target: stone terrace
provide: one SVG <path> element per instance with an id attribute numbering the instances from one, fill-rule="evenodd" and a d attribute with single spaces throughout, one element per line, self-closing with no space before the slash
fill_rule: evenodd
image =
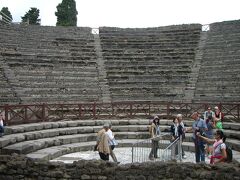
<path id="1" fill-rule="evenodd" d="M 93 35 L 89 27 L 47 27 L 41 26 L 7 25 L 0 24 L 0 77 L 1 83 L 0 104 L 14 104 L 21 103 L 25 104 L 34 103 L 63 103 L 133 101 L 204 102 L 240 102 L 240 56 L 239 45 L 240 33 L 239 29 L 240 21 L 227 21 L 229 22 L 214 23 L 210 25 L 210 30 L 206 32 L 201 31 L 201 24 L 195 24 L 170 26 L 155 28 L 130 28 L 125 29 L 109 27 L 101 27 L 98 34 Z"/>
<path id="2" fill-rule="evenodd" d="M 196 47 L 200 38 L 201 26 L 200 24 L 192 24 L 188 25 L 183 25 L 154 28 L 132 29 L 127 29 L 104 27 L 99 30 L 103 54 L 111 95 L 113 101 L 130 100 L 155 100 L 178 101 L 182 99 L 184 95 L 184 90 L 188 81 L 189 77 L 188 77 L 191 70 L 191 66 L 194 60 L 195 52 Z"/>
<path id="3" fill-rule="evenodd" d="M 101 129 L 104 122 L 109 122 L 109 120 L 77 120 L 73 121 L 64 121 L 54 122 L 36 123 L 13 126 L 6 127 L 6 135 L 0 138 L 0 150 L 1 154 L 11 154 L 13 153 L 24 154 L 28 157 L 34 159 L 41 159 L 50 160 L 66 154 L 82 151 L 91 150 L 96 142 L 96 133 Z M 113 131 L 117 140 L 119 143 L 118 147 L 131 147 L 132 144 L 150 137 L 149 136 L 148 127 L 149 123 L 149 119 L 115 119 L 110 121 L 113 125 Z M 239 161 L 240 149 L 240 132 L 239 134 L 240 125 L 236 123 L 230 123 L 224 122 L 224 131 L 228 138 L 227 143 L 236 151 L 235 156 Z M 188 133 L 183 144 L 184 149 L 191 152 L 195 150 L 191 139 L 191 133 Z M 170 127 L 172 120 L 161 119 L 161 132 L 169 132 Z M 165 139 L 160 146 L 163 148 L 169 144 L 169 139 Z M 185 121 L 188 126 L 192 125 L 192 121 Z"/>
<path id="4" fill-rule="evenodd" d="M 21 103 L 64 102 L 75 102 L 80 101 L 85 102 L 101 101 L 101 91 L 98 84 L 98 73 L 93 35 L 91 33 L 91 28 L 77 27 L 72 27 L 68 28 L 64 27 L 25 26 L 23 25 L 1 25 L 0 40 L 1 64 L 4 68 L 4 72 L 7 80 L 12 91 L 9 91 L 9 98 L 13 93 L 17 99 L 21 99 Z M 8 102 L 5 99 L 1 104 L 14 102 L 10 97 Z"/>
<path id="5" fill-rule="evenodd" d="M 197 83 L 196 86 L 194 101 L 221 102 L 240 102 L 240 20 L 238 21 L 230 21 L 218 23 L 214 23 L 210 25 L 210 30 L 206 33 L 208 33 L 208 38 L 205 46 L 203 50 L 203 55 Z"/>

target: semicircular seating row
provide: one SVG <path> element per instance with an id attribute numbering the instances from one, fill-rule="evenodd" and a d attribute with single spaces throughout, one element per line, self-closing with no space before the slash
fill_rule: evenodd
<path id="1" fill-rule="evenodd" d="M 115 119 L 116 120 L 76 120 L 74 121 L 70 120 L 55 122 L 50 122 L 25 124 L 14 126 L 6 126 L 5 135 L 0 138 L 0 149 L 1 154 L 10 154 L 14 153 L 23 154 L 32 159 L 39 159 L 50 160 L 61 156 L 67 154 L 82 151 L 92 150 L 96 142 L 96 134 L 102 127 L 105 122 L 111 122 L 112 126 L 112 129 L 119 144 L 118 147 L 131 147 L 133 143 L 149 138 L 148 125 L 149 127 L 149 120 L 145 119 L 133 119 L 129 120 L 123 119 L 119 120 Z M 227 137 L 227 142 L 234 151 L 235 159 L 240 161 L 240 124 L 234 123 L 224 123 L 224 131 Z M 191 138 L 192 134 L 187 132 L 186 138 L 183 144 L 184 150 L 194 152 L 194 146 Z M 161 120 L 161 130 L 168 133 L 172 122 L 171 120 Z M 166 138 L 160 146 L 163 148 L 169 144 L 169 140 Z M 186 125 L 191 127 L 192 121 L 185 121 Z"/>

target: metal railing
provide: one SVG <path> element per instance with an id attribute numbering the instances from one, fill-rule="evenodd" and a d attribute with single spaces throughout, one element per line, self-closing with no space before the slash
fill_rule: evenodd
<path id="1" fill-rule="evenodd" d="M 182 159 L 182 136 L 180 136 L 176 139 L 164 149 L 161 155 L 161 159 L 162 161 L 179 160 L 181 163 Z"/>
<path id="2" fill-rule="evenodd" d="M 140 141 L 133 144 L 132 145 L 132 163 L 134 162 L 138 162 L 155 161 L 160 161 L 161 154 L 163 153 L 164 149 L 169 143 L 170 142 L 168 136 L 169 138 L 169 133 L 162 133 L 162 134 L 156 137 L 143 140 Z"/>
<path id="3" fill-rule="evenodd" d="M 168 161 L 173 160 L 182 162 L 182 138 L 181 136 L 176 139 L 172 142 L 171 143 L 169 139 L 170 135 L 169 133 L 165 133 L 158 136 L 157 137 L 144 140 L 140 141 L 136 143 L 132 144 L 132 163 L 138 162 L 140 163 L 150 161 Z"/>

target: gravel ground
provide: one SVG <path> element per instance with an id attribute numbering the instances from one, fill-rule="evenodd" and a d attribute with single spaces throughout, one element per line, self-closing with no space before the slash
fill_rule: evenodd
<path id="1" fill-rule="evenodd" d="M 51 160 L 52 161 L 60 161 L 66 163 L 72 163 L 75 161 L 81 160 L 85 160 L 100 159 L 99 155 L 97 151 L 83 151 L 81 152 L 80 152 L 64 155 L 55 159 Z M 116 148 L 115 147 L 114 152 L 120 164 L 123 164 L 132 163 L 132 149 L 130 148 Z M 186 159 L 183 159 L 183 162 L 195 162 L 195 154 L 191 152 L 185 152 L 187 157 Z M 147 156 L 143 160 L 150 161 L 148 158 L 148 152 L 150 152 L 150 149 L 146 149 L 147 151 L 147 153 L 140 153 L 145 155 L 143 156 Z M 210 158 L 206 157 L 206 163 L 209 163 L 209 159 Z M 110 161 L 113 161 L 111 157 L 110 156 Z M 140 159 L 139 161 L 141 161 Z"/>

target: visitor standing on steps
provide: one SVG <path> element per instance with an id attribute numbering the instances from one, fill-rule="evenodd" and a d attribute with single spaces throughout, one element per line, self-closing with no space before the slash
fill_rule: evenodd
<path id="1" fill-rule="evenodd" d="M 177 118 L 179 126 L 178 128 L 179 134 L 180 135 L 182 135 L 182 140 L 181 144 L 182 144 L 185 138 L 186 128 L 184 123 L 183 120 L 182 114 L 177 114 Z M 182 148 L 182 158 L 185 159 L 188 157 L 186 156 L 184 151 L 183 146 L 181 146 Z"/>
<path id="2" fill-rule="evenodd" d="M 194 112 L 191 116 L 191 117 L 194 121 L 192 125 L 193 136 L 192 137 L 195 147 L 195 156 L 197 164 L 199 161 L 205 162 L 205 150 L 204 143 L 197 135 L 196 137 L 196 133 L 199 132 L 203 135 L 204 135 L 206 130 L 207 130 L 207 126 L 204 120 L 199 117 L 199 113 L 198 112 Z"/>
<path id="3" fill-rule="evenodd" d="M 149 155 L 149 159 L 152 160 L 153 160 L 153 159 L 158 157 L 157 154 L 157 153 L 159 146 L 159 138 L 156 136 L 159 136 L 161 132 L 160 129 L 160 120 L 158 116 L 155 116 L 152 123 L 151 122 L 150 131 L 150 135 L 152 139 L 150 140 L 152 140 L 151 151 Z"/>
<path id="4" fill-rule="evenodd" d="M 203 136 L 198 132 L 196 135 L 203 140 L 210 144 L 213 144 L 213 154 L 210 159 L 210 163 L 213 164 L 219 163 L 221 162 L 225 162 L 227 159 L 226 145 L 225 142 L 226 138 L 223 132 L 224 131 L 219 130 L 218 129 L 214 135 L 214 139 L 210 139 Z"/>

